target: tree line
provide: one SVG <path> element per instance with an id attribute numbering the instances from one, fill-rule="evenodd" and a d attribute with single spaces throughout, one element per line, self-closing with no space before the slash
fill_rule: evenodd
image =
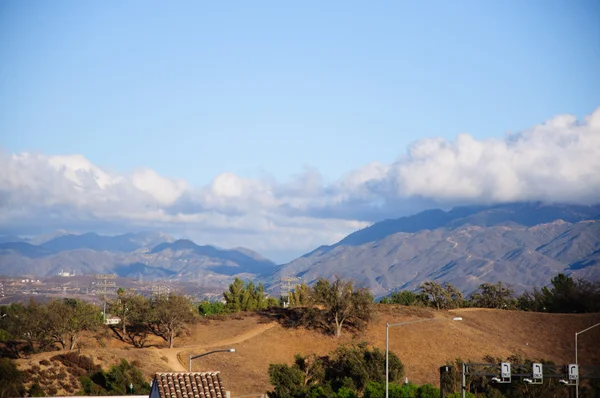
<path id="1" fill-rule="evenodd" d="M 481 284 L 476 290 L 466 297 L 455 287 L 449 283 L 442 284 L 432 281 L 427 281 L 419 285 L 419 290 L 415 292 L 406 290 L 394 292 L 379 301 L 383 304 L 399 304 L 409 306 L 419 306 L 432 307 L 438 309 L 447 309 L 471 307 L 517 310 L 539 312 L 568 313 L 587 313 L 600 311 L 600 282 L 590 282 L 582 279 L 576 280 L 564 274 L 559 274 L 552 279 L 550 284 L 541 288 L 535 288 L 531 291 L 526 291 L 519 295 L 515 295 L 514 289 L 502 282 Z"/>
<path id="2" fill-rule="evenodd" d="M 269 377 L 273 389 L 267 393 L 270 398 L 303 398 L 307 397 L 320 398 L 385 398 L 385 352 L 363 342 L 357 344 L 343 345 L 324 356 L 297 354 L 291 364 L 270 364 L 269 369 Z M 462 377 L 461 372 L 463 361 L 459 358 L 446 364 L 451 370 L 443 376 L 439 388 L 429 384 L 418 385 L 404 379 L 404 366 L 401 361 L 394 353 L 389 352 L 389 398 L 437 398 L 441 396 L 440 388 L 444 389 L 446 398 L 458 398 L 462 396 Z M 557 379 L 544 378 L 543 383 L 534 385 L 515 381 L 505 384 L 492 383 L 490 377 L 469 374 L 466 378 L 466 388 L 465 397 L 470 398 L 522 398 L 545 397 L 569 398 L 572 387 L 561 385 Z M 494 357 L 489 355 L 484 358 L 485 363 L 496 364 L 502 362 L 509 362 L 514 366 L 521 365 L 529 370 L 533 362 L 540 362 L 546 365 L 554 365 L 549 361 L 528 359 L 515 354 L 506 358 Z M 585 398 L 597 397 L 600 392 L 600 383 L 593 382 L 588 385 L 580 385 L 580 397 Z"/>
<path id="3" fill-rule="evenodd" d="M 149 298 L 131 290 L 119 289 L 116 298 L 108 302 L 108 312 L 120 318 L 120 323 L 110 327 L 118 338 L 136 347 L 143 348 L 151 335 L 159 336 L 172 348 L 176 339 L 184 333 L 189 323 L 193 322 L 196 315 L 211 315 L 244 311 L 259 311 L 282 307 L 284 303 L 289 310 L 280 314 L 288 324 L 322 329 L 337 337 L 346 329 L 360 330 L 370 320 L 373 297 L 367 289 L 355 287 L 351 281 L 346 281 L 337 277 L 332 281 L 321 278 L 313 285 L 300 284 L 285 298 L 267 297 L 264 286 L 236 278 L 223 294 L 224 302 L 203 302 L 195 304 L 185 296 L 172 294 Z M 424 306 L 440 309 L 474 307 L 546 312 L 600 312 L 600 283 L 594 283 L 560 274 L 551 280 L 551 285 L 516 295 L 511 287 L 500 282 L 494 284 L 485 283 L 467 297 L 451 284 L 440 284 L 433 281 L 426 281 L 419 286 L 419 291 L 397 291 L 379 301 L 383 304 L 398 304 L 410 306 Z M 41 304 L 31 300 L 28 304 L 14 303 L 0 308 L 3 317 L 0 323 L 0 343 L 15 356 L 19 356 L 19 350 L 38 351 L 57 345 L 64 350 L 76 349 L 81 334 L 86 331 L 96 332 L 102 325 L 102 315 L 100 309 L 93 304 L 75 299 L 66 298 Z"/>
<path id="4" fill-rule="evenodd" d="M 36 352 L 52 349 L 56 344 L 63 350 L 72 350 L 76 348 L 82 334 L 87 331 L 98 332 L 103 324 L 103 316 L 99 307 L 92 303 L 76 299 L 65 298 L 61 300 L 53 300 L 44 305 L 31 299 L 28 304 L 16 303 L 0 307 L 2 318 L 0 325 L 0 341 L 11 356 L 18 357 L 21 351 Z M 108 312 L 121 318 L 119 324 L 110 326 L 118 338 L 139 348 L 144 347 L 150 335 L 159 336 L 167 342 L 170 348 L 174 346 L 175 339 L 183 333 L 187 325 L 192 322 L 196 313 L 193 304 L 187 297 L 175 294 L 164 295 L 154 298 L 149 298 L 130 290 L 119 289 L 117 297 L 108 302 Z"/>

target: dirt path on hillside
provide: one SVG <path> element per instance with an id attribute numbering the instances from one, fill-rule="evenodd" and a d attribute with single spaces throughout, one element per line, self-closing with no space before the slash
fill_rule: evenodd
<path id="1" fill-rule="evenodd" d="M 157 355 L 160 357 L 166 357 L 168 365 L 175 371 L 188 371 L 188 363 L 179 354 L 185 351 L 196 350 L 200 351 L 218 347 L 228 346 L 240 343 L 261 334 L 277 325 L 274 321 L 273 323 L 264 324 L 260 324 L 256 327 L 241 334 L 233 337 L 220 340 L 213 341 L 209 344 L 196 344 L 186 345 L 170 349 L 171 348 L 156 348 Z"/>

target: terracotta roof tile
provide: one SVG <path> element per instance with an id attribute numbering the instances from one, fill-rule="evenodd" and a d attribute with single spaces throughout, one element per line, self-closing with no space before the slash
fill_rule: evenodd
<path id="1" fill-rule="evenodd" d="M 172 373 L 156 373 L 154 380 L 156 384 L 160 398 L 225 398 L 226 394 L 220 378 L 220 372 L 174 372 Z"/>

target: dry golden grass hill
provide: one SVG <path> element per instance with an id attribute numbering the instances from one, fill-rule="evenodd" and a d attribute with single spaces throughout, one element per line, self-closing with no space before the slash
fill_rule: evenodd
<path id="1" fill-rule="evenodd" d="M 189 335 L 176 341 L 176 349 L 167 349 L 163 341 L 153 340 L 148 348 L 135 349 L 109 337 L 99 345 L 95 339 L 86 339 L 80 353 L 91 356 L 104 367 L 118 363 L 121 358 L 139 362 L 144 373 L 149 376 L 158 371 L 186 371 L 188 366 L 188 356 L 212 350 L 233 347 L 236 353 L 218 353 L 195 360 L 193 370 L 198 371 L 221 370 L 226 388 L 232 391 L 233 396 L 262 393 L 270 389 L 267 370 L 270 363 L 291 363 L 296 353 L 326 355 L 340 344 L 365 341 L 385 350 L 385 324 L 424 319 L 463 317 L 461 322 L 426 322 L 390 328 L 390 350 L 398 355 L 405 365 L 406 374 L 412 382 L 438 384 L 438 367 L 456 358 L 480 362 L 486 354 L 501 357 L 517 354 L 527 358 L 551 360 L 559 364 L 573 363 L 574 359 L 574 334 L 600 321 L 600 314 L 552 314 L 482 309 L 464 309 L 444 311 L 389 305 L 377 305 L 373 319 L 366 330 L 355 336 L 345 332 L 339 340 L 316 331 L 286 328 L 257 314 L 249 314 L 230 316 L 224 319 L 204 319 L 191 330 Z M 600 327 L 579 336 L 579 360 L 581 364 L 600 365 Z M 17 361 L 21 369 L 26 369 L 42 360 L 57 354 L 57 352 L 40 354 Z"/>

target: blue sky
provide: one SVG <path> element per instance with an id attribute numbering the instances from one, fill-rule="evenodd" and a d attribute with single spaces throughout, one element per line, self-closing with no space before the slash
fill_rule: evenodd
<path id="1" fill-rule="evenodd" d="M 580 123 L 600 105 L 600 3 L 593 1 L 497 1 L 281 2 L 5 1 L 0 4 L 0 148 L 7 158 L 26 152 L 45 156 L 52 165 L 65 159 L 59 156 L 78 156 L 109 174 L 126 176 L 147 169 L 164 178 L 185 184 L 173 198 L 204 210 L 213 206 L 198 200 L 198 194 L 224 172 L 249 181 L 268 181 L 271 192 L 275 183 L 330 192 L 343 177 L 376 161 L 387 167 L 411 157 L 410 147 L 424 139 L 440 139 L 453 144 L 458 134 L 466 133 L 478 143 L 504 139 L 507 132 L 521 132 L 564 114 L 573 115 Z M 436 204 L 442 195 L 415 190 L 399 196 L 409 210 Z M 362 224 L 365 218 L 336 216 L 353 223 L 337 228 L 324 240 L 332 241 Z M 334 206 L 366 199 L 336 199 L 323 208 L 337 214 L 348 213 Z M 5 219 L 18 224 L 14 209 L 4 206 Z M 388 197 L 368 197 L 370 205 L 392 200 Z M 4 181 L 4 192 L 12 192 L 8 177 Z M 193 234 L 201 224 L 186 224 Z M 396 215 L 410 212 L 395 205 Z M 589 172 L 597 171 L 595 163 L 588 165 Z M 31 184 L 48 183 L 43 178 Z M 139 224 L 118 227 L 130 229 Z"/>

